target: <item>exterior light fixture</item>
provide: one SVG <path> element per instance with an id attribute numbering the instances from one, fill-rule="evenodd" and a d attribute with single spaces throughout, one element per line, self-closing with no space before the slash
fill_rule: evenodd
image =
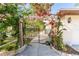
<path id="1" fill-rule="evenodd" d="M 71 17 L 68 18 L 68 23 L 71 23 Z"/>

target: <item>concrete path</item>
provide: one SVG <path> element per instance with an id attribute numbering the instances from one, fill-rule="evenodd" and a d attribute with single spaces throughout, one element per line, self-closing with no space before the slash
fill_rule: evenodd
<path id="1" fill-rule="evenodd" d="M 43 31 L 41 32 L 40 33 L 40 34 L 34 38 L 30 44 L 30 46 L 26 47 L 26 49 L 21 53 L 16 55 L 19 56 L 58 56 L 59 54 L 52 49 L 50 47 L 43 44 L 40 44 L 41 43 L 45 43 L 48 39 L 48 35 L 44 33 L 46 32 Z M 40 43 L 39 42 L 40 39 Z"/>
<path id="2" fill-rule="evenodd" d="M 50 47 L 43 44 L 36 43 L 32 43 L 30 47 L 29 45 L 22 53 L 16 55 L 19 56 L 59 56 L 59 54 L 52 49 Z"/>

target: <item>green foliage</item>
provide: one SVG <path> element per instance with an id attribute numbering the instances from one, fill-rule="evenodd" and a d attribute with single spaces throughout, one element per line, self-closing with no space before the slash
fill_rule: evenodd
<path id="1" fill-rule="evenodd" d="M 38 28 L 38 30 L 43 30 L 44 28 L 44 23 L 40 20 L 26 20 L 26 27 L 29 28 L 27 27 L 32 28 Z"/>
<path id="2" fill-rule="evenodd" d="M 20 15 L 23 15 L 23 17 L 26 16 L 30 15 L 31 13 L 32 15 L 32 9 L 30 8 L 27 9 L 25 6 L 27 4 L 14 4 L 10 3 L 12 4 L 0 4 L 0 33 L 4 33 L 3 32 L 7 34 L 3 35 L 5 34 L 0 34 L 0 45 L 3 45 L 5 42 L 5 44 L 10 41 L 14 39 L 10 38 L 11 39 L 5 39 L 9 36 L 7 36 L 8 33 L 12 33 L 10 35 L 13 37 L 18 39 L 19 36 L 19 27 L 18 29 L 19 25 L 18 27 L 19 23 Z M 18 48 L 18 41 L 17 39 L 17 43 L 15 44 L 9 45 L 2 48 L 3 49 L 9 50 L 13 50 L 15 47 L 16 44 L 16 48 Z M 24 21 L 26 20 L 23 20 L 24 25 L 23 23 L 24 27 L 23 28 L 24 32 L 25 35 L 25 33 L 26 29 L 25 31 L 26 27 L 26 23 L 29 23 Z M 8 27 L 12 27 L 12 30 L 8 31 L 7 29 Z M 19 5 L 22 6 L 23 10 L 19 9 Z"/>
<path id="3" fill-rule="evenodd" d="M 57 48 L 60 50 L 62 50 L 64 46 L 63 42 L 62 33 L 64 32 L 59 32 L 57 36 L 56 36 Z"/>
<path id="4" fill-rule="evenodd" d="M 1 48 L 0 49 L 1 50 L 9 51 L 16 50 L 18 48 L 16 44 L 14 43 L 7 45 Z"/>
<path id="5" fill-rule="evenodd" d="M 4 49 L 9 51 L 14 49 L 14 44 L 13 46 L 11 45 L 7 45 L 9 46 L 5 46 Z"/>
<path id="6" fill-rule="evenodd" d="M 1 32 L 0 36 L 1 40 L 0 38 L 0 45 L 2 45 L 6 42 L 4 41 L 9 41 L 13 38 L 7 39 L 6 40 L 7 36 L 8 38 L 7 33 L 9 33 L 11 32 L 11 36 L 12 34 L 13 36 L 18 38 L 18 30 L 19 32 L 18 27 L 18 23 L 19 19 L 18 10 L 17 12 L 18 6 L 15 4 L 0 4 L 0 34 Z M 10 43 L 10 45 L 3 47 L 2 48 L 2 49 L 11 50 L 15 49 L 15 45 L 17 44 L 13 44 L 11 45 Z M 12 30 L 10 31 L 7 30 L 8 27 L 12 27 Z"/>
<path id="7" fill-rule="evenodd" d="M 29 44 L 31 41 L 30 37 L 29 39 L 28 37 L 27 40 L 26 39 L 25 44 L 29 45 Z"/>
<path id="8" fill-rule="evenodd" d="M 31 15 L 34 14 L 33 11 L 33 9 L 29 3 L 29 6 L 27 8 L 26 4 L 27 6 L 26 2 L 25 4 L 19 4 L 18 7 L 19 7 L 18 10 L 18 14 L 25 16 Z"/>
<path id="9" fill-rule="evenodd" d="M 28 45 L 31 41 L 33 39 L 29 37 L 33 37 L 37 35 L 39 31 L 43 30 L 44 28 L 44 23 L 40 20 L 30 20 L 28 19 L 25 21 L 26 25 L 26 32 L 25 32 L 27 37 L 28 37 L 26 41 L 24 42 Z"/>
<path id="10" fill-rule="evenodd" d="M 58 20 L 57 25 L 57 35 L 54 37 L 55 41 L 54 43 L 56 44 L 56 48 L 59 50 L 63 50 L 63 51 L 67 50 L 63 42 L 63 37 L 62 39 L 63 32 L 63 28 L 61 30 L 60 27 L 64 27 L 63 26 L 60 18 L 56 19 Z"/>
<path id="11" fill-rule="evenodd" d="M 44 27 L 44 23 L 40 20 L 37 20 L 36 23 L 36 28 L 37 26 L 39 30 L 43 30 L 45 26 Z"/>
<path id="12" fill-rule="evenodd" d="M 58 18 L 57 27 L 57 36 L 56 36 L 57 48 L 60 50 L 62 50 L 64 45 L 63 43 L 62 32 L 63 34 L 62 30 L 60 30 L 61 25 L 62 27 L 62 23 L 60 19 L 61 18 Z"/>
<path id="13" fill-rule="evenodd" d="M 1 28 L 0 30 L 1 32 L 6 30 L 5 29 L 7 29 L 8 26 L 12 26 L 13 27 L 13 31 L 14 29 L 17 33 L 18 27 L 18 23 L 19 17 L 17 11 L 17 5 L 15 4 L 0 4 L 0 14 L 2 14 L 6 17 L 3 17 L 2 20 L 3 21 L 0 21 L 0 26 L 1 24 L 0 28 Z M 3 19 L 5 19 L 7 20 L 3 20 Z M 4 29 L 4 30 L 3 30 L 3 29 Z"/>
<path id="14" fill-rule="evenodd" d="M 6 45 L 7 41 L 8 43 L 10 39 L 10 42 L 12 38 L 8 39 L 5 39 L 9 36 L 6 34 L 10 33 L 12 34 L 9 34 L 13 37 L 18 39 L 19 35 L 19 27 L 18 29 L 19 25 L 18 27 L 19 23 L 20 15 L 24 16 L 22 17 L 27 16 L 33 14 L 33 12 L 32 8 L 28 8 L 28 10 L 25 6 L 25 4 L 14 4 L 10 3 L 12 4 L 0 4 L 0 33 L 3 33 L 1 34 L 0 35 L 0 45 L 3 45 L 5 43 Z M 31 33 L 29 32 L 34 33 L 39 30 L 43 30 L 44 28 L 44 23 L 43 22 L 39 20 L 35 20 L 31 21 L 29 19 L 27 20 L 23 19 L 23 29 L 24 33 L 23 34 L 27 33 L 25 32 Z M 17 39 L 17 43 L 9 45 L 6 46 L 1 49 L 10 50 L 8 51 L 15 49 L 17 46 L 18 48 L 18 41 Z M 23 6 L 23 10 L 20 10 L 18 6 L 20 5 Z M 10 31 L 6 29 L 8 29 L 8 27 L 12 27 L 12 29 Z M 32 28 L 27 30 L 28 27 Z M 29 42 L 31 42 L 27 40 L 27 44 Z M 4 32 L 5 34 L 3 34 Z"/>

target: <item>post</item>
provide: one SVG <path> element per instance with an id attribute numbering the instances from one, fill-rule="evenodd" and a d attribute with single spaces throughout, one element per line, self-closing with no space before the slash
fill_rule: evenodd
<path id="1" fill-rule="evenodd" d="M 38 43 L 40 43 L 40 29 L 38 28 L 37 27 L 38 31 L 38 35 L 39 33 L 38 38 Z"/>
<path id="2" fill-rule="evenodd" d="M 19 21 L 19 44 L 21 48 L 24 44 L 24 43 L 23 40 L 24 42 L 23 37 L 23 20 L 21 18 Z"/>

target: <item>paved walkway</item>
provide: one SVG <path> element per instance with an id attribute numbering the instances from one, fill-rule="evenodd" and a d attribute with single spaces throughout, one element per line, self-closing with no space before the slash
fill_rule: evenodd
<path id="1" fill-rule="evenodd" d="M 19 56 L 58 56 L 59 54 L 52 49 L 50 47 L 43 44 L 37 43 L 39 42 L 38 38 L 39 40 L 38 36 L 36 37 L 32 40 L 32 41 L 30 46 L 26 47 L 26 49 L 21 53 L 16 55 Z M 46 41 L 47 41 L 48 37 L 47 34 L 44 33 L 44 31 L 42 32 L 40 32 L 39 36 L 40 34 L 40 42 L 43 43 Z"/>
<path id="2" fill-rule="evenodd" d="M 32 43 L 32 46 L 28 46 L 23 52 L 17 55 L 18 56 L 57 56 L 60 55 L 48 46 L 42 44 L 36 43 Z"/>

